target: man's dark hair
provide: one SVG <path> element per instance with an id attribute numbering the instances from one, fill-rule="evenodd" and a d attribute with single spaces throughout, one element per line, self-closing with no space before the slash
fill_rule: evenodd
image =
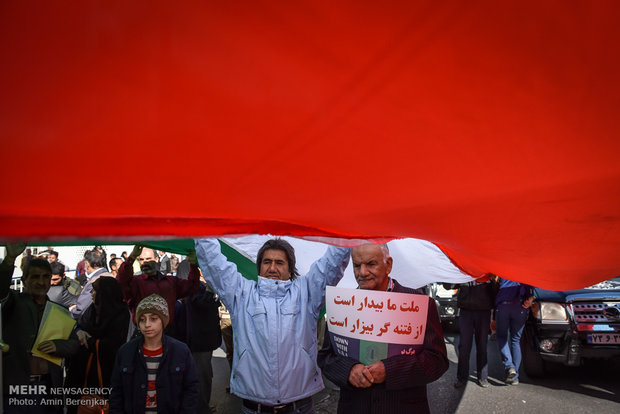
<path id="1" fill-rule="evenodd" d="M 39 258 L 32 258 L 26 265 L 23 273 L 22 280 L 26 280 L 29 275 L 30 269 L 34 267 L 48 271 L 49 271 L 51 275 L 51 266 L 49 262 L 45 259 Z"/>
<path id="2" fill-rule="evenodd" d="M 59 255 L 57 251 L 52 250 L 52 251 L 49 252 L 48 255 L 52 255 L 56 256 L 57 259 Z"/>
<path id="3" fill-rule="evenodd" d="M 113 265 L 114 265 L 116 261 L 120 261 L 122 264 L 123 260 L 121 258 L 115 257 L 113 258 L 111 258 L 108 264 L 110 269 L 111 269 Z M 119 265 L 120 267 L 120 264 Z"/>
<path id="4" fill-rule="evenodd" d="M 96 250 L 91 250 L 86 253 L 85 258 L 86 260 L 92 268 L 105 268 L 106 266 L 105 256 L 100 252 Z"/>
<path id="5" fill-rule="evenodd" d="M 258 252 L 256 265 L 258 274 L 260 274 L 260 270 L 261 264 L 264 254 L 266 250 L 279 250 L 284 252 L 287 258 L 289 269 L 291 276 L 290 280 L 293 280 L 300 275 L 296 267 L 295 251 L 292 245 L 283 239 L 278 238 L 276 239 L 272 239 L 265 242 Z"/>
<path id="6" fill-rule="evenodd" d="M 65 266 L 62 264 L 58 262 L 54 262 L 50 264 L 51 270 L 52 275 L 59 275 L 64 276 L 65 270 Z"/>

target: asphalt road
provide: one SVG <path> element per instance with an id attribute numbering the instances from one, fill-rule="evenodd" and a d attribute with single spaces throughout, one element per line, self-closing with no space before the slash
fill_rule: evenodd
<path id="1" fill-rule="evenodd" d="M 603 361 L 576 368 L 557 367 L 545 378 L 529 378 L 521 369 L 519 385 L 508 386 L 503 383 L 504 375 L 498 350 L 495 342 L 489 341 L 489 376 L 490 388 L 481 388 L 475 383 L 476 376 L 473 370 L 470 376 L 470 382 L 463 388 L 457 390 L 452 386 L 456 376 L 457 357 L 455 347 L 458 343 L 458 333 L 446 332 L 445 336 L 450 364 L 449 370 L 438 380 L 428 386 L 429 401 L 432 413 L 436 414 L 505 413 L 544 413 L 548 414 L 561 413 L 620 414 L 620 364 Z M 214 353 L 213 363 L 214 371 L 214 380 L 211 404 L 216 406 L 218 414 L 238 414 L 241 409 L 241 400 L 225 392 L 228 382 L 229 369 L 222 350 L 218 349 Z M 326 389 L 315 396 L 315 407 L 318 414 L 335 414 L 338 397 L 338 389 L 326 381 Z M 470 363 L 471 370 L 475 369 L 475 346 Z"/>

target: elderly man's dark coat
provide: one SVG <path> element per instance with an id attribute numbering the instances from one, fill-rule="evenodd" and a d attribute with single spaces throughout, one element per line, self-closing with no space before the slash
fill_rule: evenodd
<path id="1" fill-rule="evenodd" d="M 326 329 L 323 346 L 318 355 L 318 363 L 326 377 L 340 387 L 340 397 L 338 405 L 338 413 L 343 414 L 354 413 L 358 414 L 401 413 L 429 413 L 429 409 L 425 385 L 436 380 L 448 369 L 449 364 L 442 330 L 436 306 L 431 299 L 428 307 L 427 320 L 423 350 L 413 355 L 403 355 L 393 356 L 382 360 L 385 366 L 386 378 L 384 383 L 375 384 L 368 388 L 355 388 L 348 380 L 350 369 L 361 361 L 338 355 L 332 347 L 327 329 Z M 394 280 L 393 292 L 422 294 L 419 291 L 401 286 Z"/>

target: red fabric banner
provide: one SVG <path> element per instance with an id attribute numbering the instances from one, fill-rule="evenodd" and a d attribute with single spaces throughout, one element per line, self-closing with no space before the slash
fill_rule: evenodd
<path id="1" fill-rule="evenodd" d="M 181 237 L 233 233 L 266 233 L 345 237 L 417 237 L 437 243 L 462 269 L 475 276 L 488 272 L 547 288 L 579 288 L 620 274 L 620 139 L 620 31 L 618 2 L 498 1 L 285 2 L 263 1 L 212 2 L 106 1 L 38 2 L 4 1 L 0 13 L 0 111 L 2 198 L 0 205 L 0 239 Z"/>

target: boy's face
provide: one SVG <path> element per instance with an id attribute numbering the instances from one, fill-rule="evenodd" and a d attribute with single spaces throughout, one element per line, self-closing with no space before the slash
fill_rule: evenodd
<path id="1" fill-rule="evenodd" d="M 143 313 L 138 322 L 139 328 L 145 338 L 154 339 L 158 337 L 161 338 L 163 330 L 163 324 L 161 319 L 157 314 L 149 313 Z"/>

